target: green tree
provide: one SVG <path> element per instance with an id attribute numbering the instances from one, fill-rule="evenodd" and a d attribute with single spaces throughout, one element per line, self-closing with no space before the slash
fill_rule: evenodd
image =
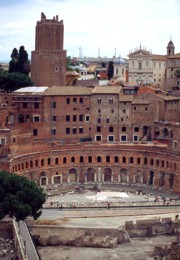
<path id="1" fill-rule="evenodd" d="M 16 48 L 14 48 L 11 54 L 11 61 L 9 63 L 9 70 L 10 74 L 12 72 L 17 72 L 18 70 L 18 52 Z"/>
<path id="2" fill-rule="evenodd" d="M 34 85 L 33 84 L 33 83 L 28 75 L 22 73 L 14 72 L 8 73 L 10 72 L 4 71 L 0 71 L 0 89 L 5 90 L 3 91 L 11 92 L 16 90 L 21 87 L 30 86 Z"/>
<path id="3" fill-rule="evenodd" d="M 66 70 L 68 71 L 72 71 L 74 70 L 70 67 L 71 65 L 71 58 L 72 57 L 68 56 L 66 58 Z"/>
<path id="4" fill-rule="evenodd" d="M 28 75 L 30 70 L 30 66 L 29 64 L 27 51 L 25 50 L 24 46 L 20 46 L 18 60 L 18 72 L 23 73 L 27 75 Z"/>
<path id="5" fill-rule="evenodd" d="M 4 171 L 0 171 L 0 219 L 3 219 L 8 213 L 10 217 L 15 217 L 17 221 L 22 220 L 31 215 L 35 220 L 42 214 L 41 208 L 45 200 L 45 193 L 43 193 L 42 189 L 38 187 L 35 183 L 22 176 L 18 176 L 17 174 L 12 174 Z"/>
<path id="6" fill-rule="evenodd" d="M 109 80 L 113 77 L 114 71 L 114 65 L 113 61 L 109 61 L 108 68 L 108 73 L 107 71 L 108 76 L 108 80 Z"/>
<path id="7" fill-rule="evenodd" d="M 20 46 L 19 51 L 15 48 L 13 50 L 11 54 L 11 61 L 9 63 L 9 73 L 16 72 L 22 73 L 28 75 L 30 70 L 30 63 L 28 59 L 28 54 L 24 47 L 25 46 Z"/>
<path id="8" fill-rule="evenodd" d="M 180 70 L 176 70 L 174 74 L 178 80 L 179 78 L 180 80 Z"/>

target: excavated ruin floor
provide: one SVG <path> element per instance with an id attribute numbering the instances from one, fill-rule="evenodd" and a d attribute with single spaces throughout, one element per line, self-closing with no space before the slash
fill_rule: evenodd
<path id="1" fill-rule="evenodd" d="M 74 247 L 67 246 L 43 247 L 38 247 L 38 251 L 42 260 L 107 260 L 117 260 L 121 259 L 132 260 L 147 260 L 154 259 L 153 253 L 154 249 L 154 246 L 170 246 L 172 242 L 176 241 L 176 235 L 166 236 L 163 235 L 155 237 L 147 238 L 148 237 L 138 238 L 132 238 L 132 242 L 118 245 L 114 249 L 106 248 Z M 109 227 L 116 227 L 124 224 L 125 221 L 129 220 L 134 221 L 138 219 L 170 217 L 174 219 L 175 214 L 171 212 L 169 208 L 167 208 L 167 214 L 156 214 L 152 211 L 149 215 L 143 216 L 140 214 L 135 214 L 136 216 L 131 215 L 121 216 L 115 216 L 116 211 L 110 209 L 102 212 L 92 211 L 87 212 L 69 211 L 59 211 L 59 215 L 57 218 L 58 212 L 57 208 L 57 214 L 53 216 L 49 216 L 48 219 L 54 220 L 56 224 L 65 227 L 100 227 L 104 226 Z M 57 206 L 57 204 L 62 202 L 67 205 L 69 203 L 74 203 L 78 201 L 86 204 L 89 199 L 87 196 L 97 196 L 92 192 L 87 191 L 82 194 L 74 194 L 73 192 L 65 195 L 51 197 L 50 200 L 53 201 L 53 206 Z M 132 202 L 136 203 L 146 201 L 145 194 L 137 195 L 135 191 L 140 187 L 134 186 L 128 186 L 128 185 L 121 188 L 122 191 L 128 192 L 128 197 L 123 196 L 120 198 L 116 198 L 113 193 L 113 198 L 109 198 L 104 201 L 115 201 L 119 200 L 127 203 Z M 170 194 L 157 189 L 149 189 L 146 187 L 141 187 L 145 193 L 150 193 L 149 201 L 154 201 L 155 196 L 166 197 L 176 197 L 178 194 Z M 120 191 L 119 188 L 106 186 L 104 190 L 113 191 Z M 41 222 L 46 219 L 47 215 L 43 214 L 40 218 Z M 106 212 L 111 213 L 111 216 L 101 216 Z M 97 197 L 92 197 L 91 201 L 99 201 Z M 159 204 L 163 204 L 162 200 Z"/>
<path id="2" fill-rule="evenodd" d="M 154 259 L 153 253 L 154 249 L 154 246 L 166 246 L 164 245 L 170 246 L 171 242 L 176 241 L 176 236 L 166 236 L 162 235 L 157 237 L 149 238 L 133 238 L 131 243 L 122 244 L 113 249 L 95 248 L 85 248 L 61 246 L 51 247 L 39 247 L 38 249 L 40 256 L 42 260 L 99 260 L 118 260 L 122 259 L 129 260 L 147 260 Z"/>

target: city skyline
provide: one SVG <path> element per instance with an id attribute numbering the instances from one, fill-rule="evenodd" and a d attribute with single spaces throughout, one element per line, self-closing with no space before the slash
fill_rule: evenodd
<path id="1" fill-rule="evenodd" d="M 1 0 L 0 35 L 0 60 L 9 61 L 12 50 L 15 46 L 18 50 L 21 45 L 24 45 L 28 53 L 29 58 L 31 58 L 31 53 L 35 48 L 35 30 L 36 22 L 40 20 L 42 11 L 48 19 L 52 19 L 54 15 L 59 15 L 59 20 L 63 20 L 64 24 L 64 49 L 67 50 L 67 55 L 73 57 L 99 57 L 113 57 L 114 55 L 126 58 L 128 54 L 140 45 L 155 54 L 166 54 L 166 48 L 168 43 L 171 38 L 175 45 L 175 53 L 180 52 L 180 41 L 177 30 L 179 23 L 180 13 L 178 13 L 180 6 L 179 0 L 153 0 L 149 2 L 142 0 L 129 0 L 125 1 L 117 0 L 112 0 L 110 4 L 108 0 L 93 0 L 91 1 L 85 0 L 27 0 L 10 1 Z"/>

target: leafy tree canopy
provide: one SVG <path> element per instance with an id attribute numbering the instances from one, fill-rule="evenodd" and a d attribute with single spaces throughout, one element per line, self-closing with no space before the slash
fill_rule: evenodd
<path id="1" fill-rule="evenodd" d="M 30 64 L 29 64 L 27 51 L 25 50 L 24 46 L 20 46 L 19 51 L 15 48 L 12 50 L 11 57 L 11 61 L 9 63 L 9 73 L 16 72 L 22 73 L 28 75 L 30 70 Z"/>
<path id="2" fill-rule="evenodd" d="M 174 74 L 175 74 L 176 78 L 179 79 L 180 77 L 180 70 L 176 70 Z"/>
<path id="3" fill-rule="evenodd" d="M 113 61 L 109 61 L 108 68 L 108 73 L 107 71 L 108 76 L 108 80 L 109 80 L 113 77 L 114 71 L 114 67 L 113 63 L 114 65 Z"/>
<path id="4" fill-rule="evenodd" d="M 68 71 L 72 71 L 74 70 L 70 67 L 71 65 L 71 56 L 67 56 L 66 59 L 66 70 Z"/>
<path id="5" fill-rule="evenodd" d="M 10 73 L 6 71 L 0 71 L 0 89 L 1 89 L 8 92 L 14 91 L 21 87 L 30 86 L 34 85 L 29 76 L 22 73 L 14 72 Z"/>
<path id="6" fill-rule="evenodd" d="M 15 217 L 17 221 L 22 220 L 31 215 L 35 220 L 41 215 L 42 211 L 40 210 L 42 206 L 45 201 L 45 195 L 42 190 L 42 189 L 38 187 L 35 183 L 22 176 L 18 176 L 17 174 L 12 174 L 4 171 L 0 171 L 0 219 L 3 219 L 8 213 L 11 217 Z"/>

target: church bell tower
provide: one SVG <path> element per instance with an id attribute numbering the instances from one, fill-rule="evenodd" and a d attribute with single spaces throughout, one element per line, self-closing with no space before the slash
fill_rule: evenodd
<path id="1" fill-rule="evenodd" d="M 55 85 L 58 86 L 66 86 L 66 52 L 63 48 L 64 36 L 64 29 L 63 20 L 59 21 L 57 16 L 52 19 L 46 19 L 45 13 L 41 13 L 41 20 L 37 22 L 36 28 L 35 43 L 35 49 L 32 53 L 31 68 L 31 78 L 36 86 L 48 86 L 50 87 Z"/>
<path id="2" fill-rule="evenodd" d="M 170 40 L 167 47 L 167 56 L 171 56 L 175 54 L 175 47 L 173 42 L 171 41 L 173 40 Z"/>

